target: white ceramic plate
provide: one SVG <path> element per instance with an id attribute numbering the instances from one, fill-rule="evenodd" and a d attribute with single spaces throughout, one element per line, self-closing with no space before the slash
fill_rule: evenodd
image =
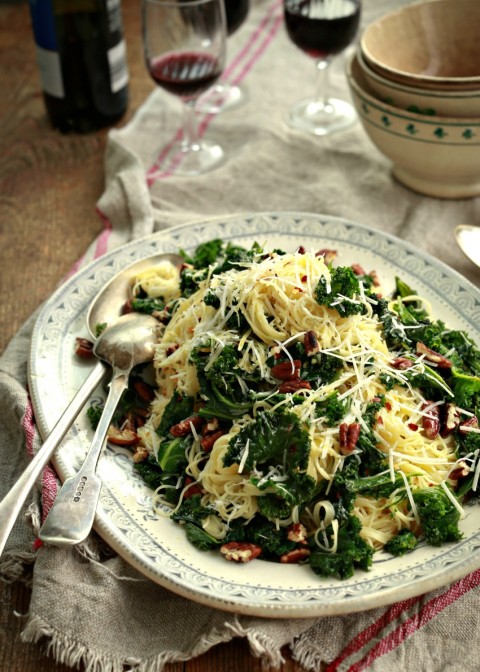
<path id="1" fill-rule="evenodd" d="M 227 562 L 216 552 L 200 552 L 188 543 L 181 527 L 166 518 L 157 518 L 151 511 L 151 492 L 134 472 L 128 452 L 109 446 L 100 460 L 99 471 L 104 482 L 95 527 L 97 531 L 120 555 L 150 579 L 186 597 L 214 607 L 246 614 L 276 617 L 310 617 L 357 611 L 385 605 L 432 590 L 455 580 L 480 567 L 480 512 L 475 505 L 468 507 L 466 517 L 460 524 L 465 537 L 458 543 L 435 548 L 422 545 L 403 558 L 393 558 L 386 554 L 376 554 L 371 572 L 358 571 L 349 581 L 327 580 L 316 576 L 308 566 L 285 565 L 259 560 L 243 565 Z M 441 318 L 451 327 L 466 330 L 480 344 L 480 292 L 462 277 L 441 263 L 396 238 L 345 220 L 328 216 L 300 213 L 257 213 L 205 221 L 174 228 L 131 243 L 97 260 L 66 282 L 48 301 L 38 318 L 32 340 L 29 379 L 38 427 L 45 437 L 89 372 L 92 365 L 77 361 L 73 354 L 75 336 L 87 336 L 85 317 L 88 305 L 101 287 L 117 272 L 132 262 L 159 252 L 176 252 L 179 247 L 191 252 L 199 243 L 218 237 L 248 246 L 255 240 L 269 248 L 279 247 L 291 252 L 302 244 L 308 249 L 333 248 L 339 252 L 338 263 L 345 265 L 359 261 L 367 272 L 376 269 L 387 289 L 393 289 L 394 276 L 399 274 L 431 302 L 435 316 Z M 55 456 L 55 466 L 62 480 L 75 472 L 86 452 L 92 433 L 83 412 Z"/>

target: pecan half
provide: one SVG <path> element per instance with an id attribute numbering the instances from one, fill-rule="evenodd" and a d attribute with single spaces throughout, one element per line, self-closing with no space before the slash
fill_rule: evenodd
<path id="1" fill-rule="evenodd" d="M 366 271 L 364 269 L 360 264 L 356 263 L 351 265 L 351 268 L 355 274 L 359 276 L 363 276 L 366 275 Z"/>
<path id="2" fill-rule="evenodd" d="M 150 402 L 155 398 L 154 388 L 146 382 L 140 378 L 134 378 L 132 382 L 132 386 L 136 393 L 143 401 Z"/>
<path id="3" fill-rule="evenodd" d="M 218 431 L 207 434 L 202 438 L 200 442 L 202 449 L 206 452 L 211 451 L 214 445 L 218 438 L 224 434 L 224 430 L 218 430 Z"/>
<path id="4" fill-rule="evenodd" d="M 202 434 L 205 435 L 210 434 L 217 431 L 220 427 L 220 423 L 218 419 L 219 418 L 214 417 L 209 419 L 208 420 L 202 429 Z"/>
<path id="5" fill-rule="evenodd" d="M 304 338 L 304 343 L 305 351 L 308 357 L 310 357 L 319 352 L 320 347 L 318 340 L 314 331 L 310 330 L 305 333 Z"/>
<path id="6" fill-rule="evenodd" d="M 144 448 L 138 448 L 133 455 L 133 459 L 134 463 L 140 463 L 146 460 L 148 456 L 148 451 Z"/>
<path id="7" fill-rule="evenodd" d="M 439 353 L 429 348 L 422 342 L 417 342 L 416 347 L 416 353 L 420 355 L 424 355 L 425 359 L 430 362 L 436 364 L 440 368 L 452 368 L 452 362 Z"/>
<path id="8" fill-rule="evenodd" d="M 434 439 L 438 435 L 440 428 L 440 411 L 439 406 L 433 406 L 434 402 L 428 401 L 422 405 L 422 410 L 428 409 L 427 412 L 423 417 L 422 422 L 424 433 L 427 438 Z"/>
<path id="9" fill-rule="evenodd" d="M 459 426 L 460 422 L 460 415 L 458 407 L 454 403 L 450 402 L 445 405 L 445 413 L 443 422 L 441 430 L 441 436 L 444 438 L 448 436 Z"/>
<path id="10" fill-rule="evenodd" d="M 293 393 L 301 389 L 312 389 L 309 381 L 299 380 L 286 381 L 281 384 L 277 390 L 281 393 Z"/>
<path id="11" fill-rule="evenodd" d="M 347 455 L 353 451 L 357 443 L 359 437 L 360 431 L 360 423 L 341 423 L 339 427 L 339 435 L 340 449 L 342 454 Z"/>
<path id="12" fill-rule="evenodd" d="M 287 528 L 287 536 L 288 540 L 296 543 L 305 544 L 307 543 L 307 530 L 302 523 L 294 523 Z"/>
<path id="13" fill-rule="evenodd" d="M 398 357 L 393 360 L 392 359 L 391 365 L 394 369 L 399 370 L 405 370 L 412 367 L 413 366 L 413 362 L 409 359 L 404 357 Z"/>
<path id="14" fill-rule="evenodd" d="M 222 545 L 220 548 L 220 552 L 226 559 L 230 561 L 246 563 L 251 561 L 258 557 L 262 552 L 262 547 L 252 543 L 232 541 Z"/>
<path id="15" fill-rule="evenodd" d="M 450 472 L 449 478 L 453 480 L 458 480 L 466 476 L 470 473 L 470 466 L 462 460 L 457 463 L 457 467 Z"/>
<path id="16" fill-rule="evenodd" d="M 75 354 L 79 357 L 86 359 L 94 358 L 93 347 L 93 343 L 89 340 L 78 336 L 75 340 Z"/>
<path id="17" fill-rule="evenodd" d="M 271 369 L 271 375 L 275 378 L 279 380 L 286 381 L 295 380 L 299 379 L 300 375 L 301 361 L 299 360 L 293 360 L 293 362 L 288 361 L 284 362 L 274 365 Z"/>
<path id="18" fill-rule="evenodd" d="M 332 249 L 325 248 L 317 251 L 315 254 L 316 257 L 321 256 L 323 256 L 325 264 L 328 265 L 333 262 L 336 257 L 337 257 L 337 251 Z"/>
<path id="19" fill-rule="evenodd" d="M 197 432 L 201 428 L 204 423 L 204 419 L 199 416 L 191 416 L 174 425 L 170 429 L 170 434 L 176 437 L 182 437 L 186 436 L 192 432 L 192 426 Z"/>
<path id="20" fill-rule="evenodd" d="M 310 555 L 311 551 L 306 548 L 298 548 L 288 552 L 280 556 L 280 562 L 286 564 L 295 564 L 300 562 L 305 559 Z"/>
<path id="21" fill-rule="evenodd" d="M 478 420 L 475 415 L 467 419 L 469 420 L 462 421 L 459 425 L 459 430 L 460 434 L 465 435 L 469 433 L 470 429 L 479 429 L 479 424 Z"/>
<path id="22" fill-rule="evenodd" d="M 135 445 L 140 442 L 140 437 L 133 430 L 129 428 L 125 428 L 121 430 L 117 428 L 110 424 L 107 434 L 107 440 L 111 443 L 122 446 L 130 446 Z"/>
<path id="23" fill-rule="evenodd" d="M 378 287 L 381 285 L 380 280 L 378 274 L 375 270 L 373 270 L 367 275 L 372 278 L 373 286 Z"/>
<path id="24" fill-rule="evenodd" d="M 185 486 L 190 486 L 185 488 L 183 495 L 183 499 L 188 499 L 196 495 L 205 493 L 199 483 L 195 482 L 192 477 L 186 477 L 185 482 Z"/>

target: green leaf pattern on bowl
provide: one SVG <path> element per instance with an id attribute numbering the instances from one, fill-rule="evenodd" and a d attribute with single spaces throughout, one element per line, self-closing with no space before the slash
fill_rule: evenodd
<path id="1" fill-rule="evenodd" d="M 433 142 L 444 141 L 448 144 L 457 144 L 471 141 L 476 145 L 475 139 L 479 136 L 478 131 L 480 127 L 476 128 L 467 127 L 462 130 L 454 123 L 450 125 L 442 126 L 438 126 L 428 120 L 429 115 L 425 115 L 425 124 L 422 123 L 410 122 L 406 119 L 402 119 L 402 114 L 396 115 L 388 114 L 380 108 L 369 103 L 368 101 L 360 99 L 360 105 L 358 110 L 363 116 L 368 117 L 373 125 L 381 126 L 390 132 L 397 134 L 413 137 L 417 137 L 421 140 Z"/>

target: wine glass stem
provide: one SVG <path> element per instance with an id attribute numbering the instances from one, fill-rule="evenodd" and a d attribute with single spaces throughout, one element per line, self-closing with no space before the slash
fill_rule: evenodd
<path id="1" fill-rule="evenodd" d="M 195 101 L 188 101 L 183 103 L 184 115 L 183 136 L 183 140 L 182 142 L 184 151 L 188 151 L 195 150 L 198 146 L 198 128 L 196 118 Z"/>
<path id="2" fill-rule="evenodd" d="M 329 71 L 330 59 L 319 59 L 316 64 L 317 73 L 316 76 L 316 92 L 315 99 L 325 107 L 329 101 Z"/>

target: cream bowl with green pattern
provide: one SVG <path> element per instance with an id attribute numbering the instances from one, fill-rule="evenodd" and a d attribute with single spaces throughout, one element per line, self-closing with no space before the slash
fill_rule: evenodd
<path id="1" fill-rule="evenodd" d="M 410 112 L 386 103 L 371 93 L 358 65 L 357 55 L 353 52 L 346 62 L 346 74 L 353 102 L 360 121 L 368 136 L 378 150 L 393 163 L 392 171 L 398 181 L 417 192 L 434 197 L 450 199 L 468 198 L 480 195 L 480 117 L 466 118 L 457 118 L 442 116 L 428 116 Z"/>
<path id="2" fill-rule="evenodd" d="M 480 89 L 464 91 L 437 91 L 427 88 L 423 89 L 417 86 L 411 86 L 386 78 L 369 67 L 360 50 L 358 50 L 357 55 L 358 66 L 361 70 L 366 83 L 372 94 L 390 105 L 423 115 L 432 116 L 438 115 L 463 118 L 480 117 Z"/>

